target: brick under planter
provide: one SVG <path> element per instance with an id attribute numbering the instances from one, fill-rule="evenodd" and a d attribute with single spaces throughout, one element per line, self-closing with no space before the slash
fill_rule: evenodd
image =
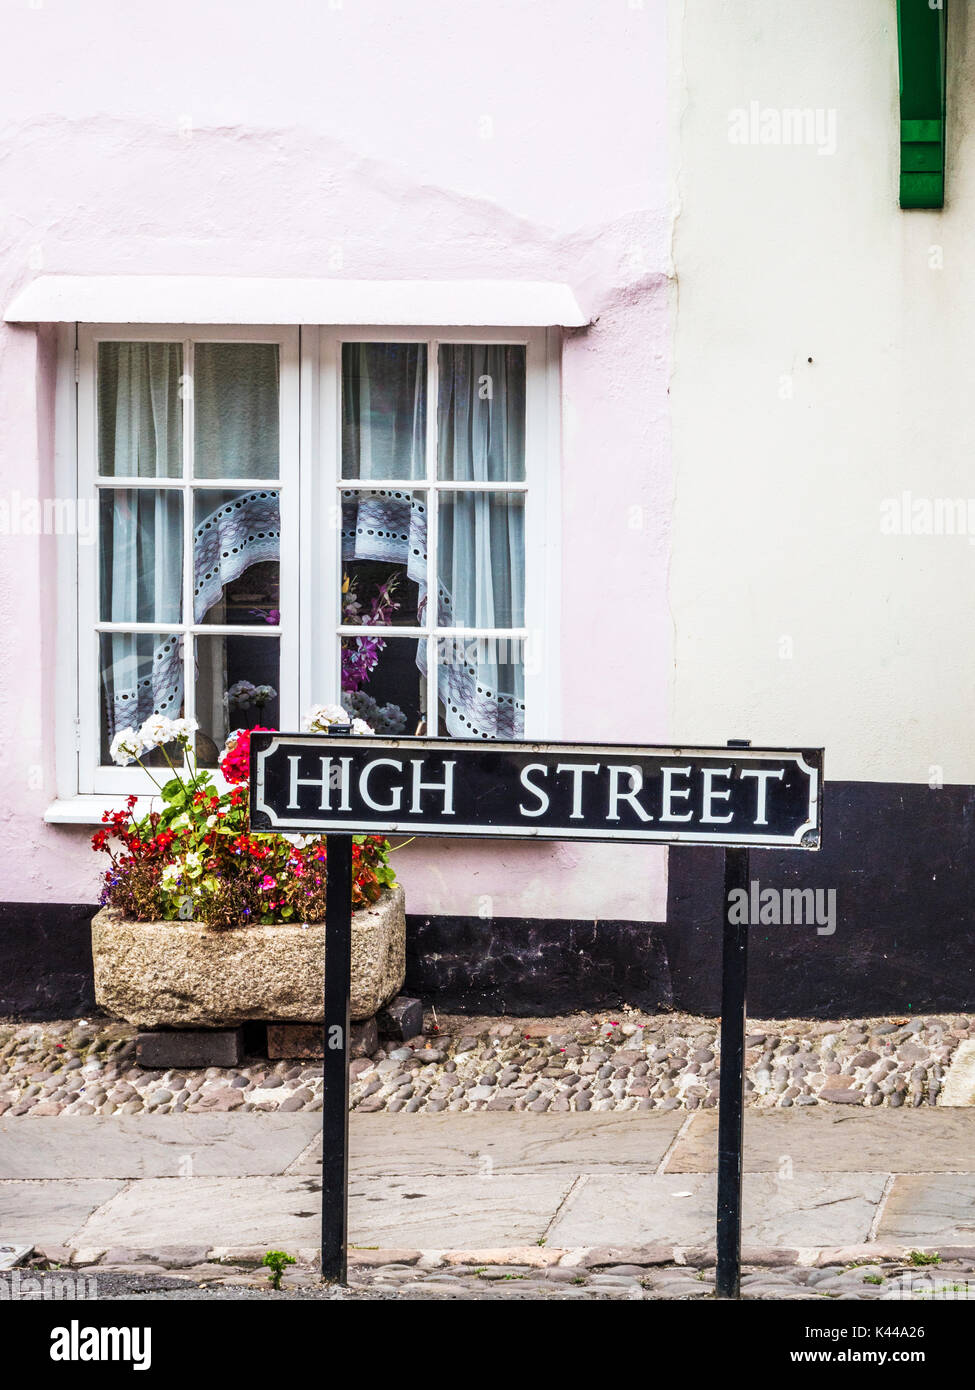
<path id="1" fill-rule="evenodd" d="M 124 917 L 118 909 L 103 908 L 92 921 L 92 948 L 96 1003 L 109 1012 L 143 1028 L 224 1027 L 253 1019 L 283 1022 L 319 1022 L 323 1019 L 324 923 L 257 926 L 217 931 L 195 922 L 136 922 Z M 353 913 L 351 1016 L 356 1021 L 368 1019 L 399 992 L 405 976 L 405 913 L 403 889 L 398 886 L 372 907 Z"/>

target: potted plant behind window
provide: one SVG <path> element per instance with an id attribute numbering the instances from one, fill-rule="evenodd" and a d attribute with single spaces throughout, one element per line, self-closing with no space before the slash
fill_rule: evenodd
<path id="1" fill-rule="evenodd" d="M 221 1027 L 249 1020 L 321 1022 L 327 863 L 324 836 L 252 834 L 248 827 L 248 766 L 251 729 L 231 733 L 218 762 L 228 788 L 218 789 L 210 772 L 199 767 L 193 748 L 196 721 L 152 715 L 139 730 L 125 728 L 112 739 L 111 756 L 120 766 L 137 762 L 157 785 L 160 807 L 136 818 L 137 797 L 129 796 L 126 811 L 106 812 L 91 845 L 110 856 L 92 938 L 96 1002 L 109 1012 L 141 1027 Z M 354 836 L 352 1015 L 354 1022 L 369 1018 L 400 990 L 405 976 L 405 899 L 389 862 L 390 844 L 381 836 Z M 314 706 L 302 723 L 312 732 L 351 722 L 354 734 L 372 734 L 370 727 L 338 706 Z M 159 749 L 173 775 L 161 782 L 143 758 Z"/>

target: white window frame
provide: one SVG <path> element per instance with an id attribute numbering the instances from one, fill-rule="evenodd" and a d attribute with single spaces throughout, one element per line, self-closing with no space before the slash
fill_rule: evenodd
<path id="1" fill-rule="evenodd" d="M 440 343 L 508 343 L 526 346 L 526 484 L 492 484 L 500 491 L 526 490 L 525 625 L 525 662 L 526 740 L 557 740 L 562 734 L 559 652 L 561 621 L 560 371 L 561 329 L 268 326 L 106 324 L 62 324 L 58 331 L 58 365 L 55 398 L 55 467 L 58 496 L 95 499 L 97 470 L 96 362 L 98 341 L 180 341 L 184 348 L 183 372 L 192 377 L 192 344 L 199 342 L 277 342 L 280 350 L 280 479 L 282 536 L 296 535 L 297 545 L 281 544 L 280 709 L 281 727 L 298 729 L 301 714 L 311 703 L 339 700 L 340 489 L 350 481 L 341 478 L 340 346 L 344 342 L 425 342 L 428 346 L 428 477 L 420 486 L 460 490 L 435 478 L 437 348 Z M 98 612 L 98 544 L 79 545 L 77 535 L 58 536 L 58 625 L 55 738 L 57 797 L 45 817 L 55 823 L 96 823 L 104 807 L 117 805 L 126 794 L 151 798 L 156 789 L 142 769 L 99 765 L 99 679 L 97 650 Z M 188 607 L 182 624 L 117 624 L 126 630 L 220 632 L 216 625 L 190 623 Z M 189 488 L 186 467 L 182 479 L 103 479 L 107 486 Z M 191 567 L 192 528 L 184 527 L 184 596 Z M 191 398 L 184 414 L 184 461 L 193 444 Z M 222 489 L 253 486 L 256 480 L 206 479 L 206 485 Z"/>

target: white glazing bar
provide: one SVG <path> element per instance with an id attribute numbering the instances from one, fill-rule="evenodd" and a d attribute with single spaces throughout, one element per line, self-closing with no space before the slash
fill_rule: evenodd
<path id="1" fill-rule="evenodd" d="M 168 635 L 179 635 L 183 630 L 184 625 L 178 622 L 174 622 L 169 624 L 156 622 L 122 622 L 100 621 L 95 624 L 95 632 L 118 633 L 162 633 Z"/>
<path id="2" fill-rule="evenodd" d="M 342 345 L 334 336 L 328 336 L 325 346 L 325 361 L 322 379 L 326 386 L 326 395 L 321 399 L 322 419 L 322 439 L 326 438 L 325 421 L 331 421 L 331 427 L 328 433 L 328 457 L 320 463 L 334 479 L 340 479 L 342 471 Z M 322 558 L 326 582 L 321 591 L 330 602 L 338 592 L 337 612 L 334 608 L 328 622 L 332 629 L 341 622 L 341 586 L 343 570 L 342 545 L 342 519 L 341 498 L 329 505 L 324 519 L 330 540 Z M 341 699 L 341 644 L 337 635 L 329 644 L 325 673 L 324 695 L 313 691 L 312 699 Z"/>
<path id="3" fill-rule="evenodd" d="M 438 532 L 438 501 L 436 491 L 437 470 L 439 366 L 438 357 L 438 340 L 432 339 L 427 346 L 426 453 L 427 505 L 427 603 L 424 626 L 431 635 L 427 639 L 426 714 L 427 733 L 431 736 L 439 735 L 438 667 L 437 662 L 436 639 L 432 634 L 439 617 L 437 548 Z"/>
<path id="4" fill-rule="evenodd" d="M 185 488 L 185 480 L 181 478 L 168 478 L 138 477 L 121 475 L 99 475 L 95 480 L 95 485 L 99 487 L 164 489 L 179 490 Z M 278 489 L 281 485 L 281 479 L 255 479 L 251 478 L 239 479 L 221 477 L 210 479 L 194 478 L 194 484 L 197 489 L 225 490 L 239 490 Z"/>
<path id="5" fill-rule="evenodd" d="M 420 484 L 436 491 L 526 492 L 528 488 L 528 481 L 500 482 L 465 481 L 461 482 L 448 480 L 438 481 L 433 480 Z M 410 490 L 411 482 L 415 488 L 419 480 L 397 479 L 359 481 L 351 479 L 340 480 L 339 487 L 344 490 L 372 491 L 378 489 Z"/>
<path id="6" fill-rule="evenodd" d="M 201 623 L 185 625 L 177 623 L 170 624 L 113 622 L 104 621 L 95 624 L 95 631 L 109 633 L 159 633 L 170 635 L 181 633 L 185 627 L 188 632 L 200 636 L 218 636 L 235 635 L 262 638 L 281 637 L 283 628 L 279 625 L 258 624 L 250 625 L 206 624 Z"/>
<path id="7" fill-rule="evenodd" d="M 426 734 L 432 737 L 439 735 L 439 694 L 437 638 L 431 633 L 425 640 L 427 647 L 427 663 L 426 688 L 424 697 L 426 706 Z"/>
<path id="8" fill-rule="evenodd" d="M 298 664 L 297 704 L 300 711 L 310 704 L 313 685 L 312 648 L 312 595 L 319 593 L 318 560 L 320 544 L 314 511 L 312 480 L 317 452 L 318 436 L 317 381 L 319 362 L 317 329 L 299 329 L 299 491 L 297 540 L 299 569 L 297 602 Z"/>
<path id="9" fill-rule="evenodd" d="M 183 659 L 184 717 L 191 720 L 195 715 L 195 683 L 193 677 L 195 669 L 194 639 L 189 626 L 194 622 L 193 601 L 194 560 L 193 545 L 193 489 L 191 481 L 194 469 L 194 347 L 192 339 L 185 339 L 184 344 L 183 374 L 180 384 L 183 407 L 183 486 L 184 508 L 183 547 L 183 605 L 181 630 L 183 638 Z"/>
<path id="10" fill-rule="evenodd" d="M 299 475 L 300 471 L 300 414 L 301 408 L 299 335 L 297 329 L 284 333 L 278 346 L 279 366 L 279 538 L 278 559 L 280 623 L 276 626 L 280 635 L 278 651 L 279 720 L 297 725 L 300 705 L 300 590 L 301 584 Z"/>
<path id="11" fill-rule="evenodd" d="M 435 626 L 432 634 L 439 637 L 470 637 L 526 639 L 531 631 L 527 627 L 513 628 L 479 628 Z M 344 636 L 419 637 L 427 634 L 428 628 L 415 626 L 381 625 L 339 625 L 338 632 Z M 209 627 L 202 631 L 211 631 Z M 262 624 L 261 631 L 266 631 Z"/>

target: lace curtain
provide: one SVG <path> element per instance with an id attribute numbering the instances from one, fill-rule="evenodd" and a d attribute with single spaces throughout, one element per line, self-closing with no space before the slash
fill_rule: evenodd
<path id="1" fill-rule="evenodd" d="M 438 478 L 456 483 L 521 481 L 524 477 L 525 374 L 523 350 L 503 345 L 443 345 L 440 350 L 440 387 L 437 405 Z M 524 623 L 524 511 L 520 493 L 440 492 L 437 606 L 439 625 L 472 628 L 520 626 Z M 343 476 L 361 481 L 394 479 L 419 483 L 425 476 L 425 350 L 422 345 L 346 344 L 343 353 Z M 521 654 L 505 639 L 444 640 L 436 681 L 448 734 L 457 737 L 522 737 L 524 729 L 524 690 Z M 422 622 L 427 606 L 427 496 L 406 486 L 378 488 L 370 494 L 344 491 L 343 561 L 376 560 L 404 566 L 419 590 L 418 613 Z M 427 643 L 417 642 L 416 666 L 427 675 Z"/>
<path id="2" fill-rule="evenodd" d="M 118 477 L 120 488 L 102 491 L 100 608 L 103 621 L 179 623 L 182 606 L 183 497 L 181 491 L 125 488 L 125 478 L 179 478 L 182 474 L 181 402 L 182 347 L 177 343 L 102 343 L 99 360 L 99 448 L 101 473 Z M 241 362 L 242 344 L 204 344 L 197 347 L 195 469 L 201 478 L 274 476 L 278 470 L 278 387 L 273 358 L 253 354 L 250 362 Z M 280 558 L 279 491 L 274 487 L 225 494 L 193 526 L 193 616 L 198 624 L 223 596 L 223 590 L 256 563 Z M 184 666 L 181 639 L 174 635 L 111 634 L 103 667 L 103 690 L 108 741 L 125 725 L 137 725 L 154 712 L 177 716 L 183 705 Z"/>

